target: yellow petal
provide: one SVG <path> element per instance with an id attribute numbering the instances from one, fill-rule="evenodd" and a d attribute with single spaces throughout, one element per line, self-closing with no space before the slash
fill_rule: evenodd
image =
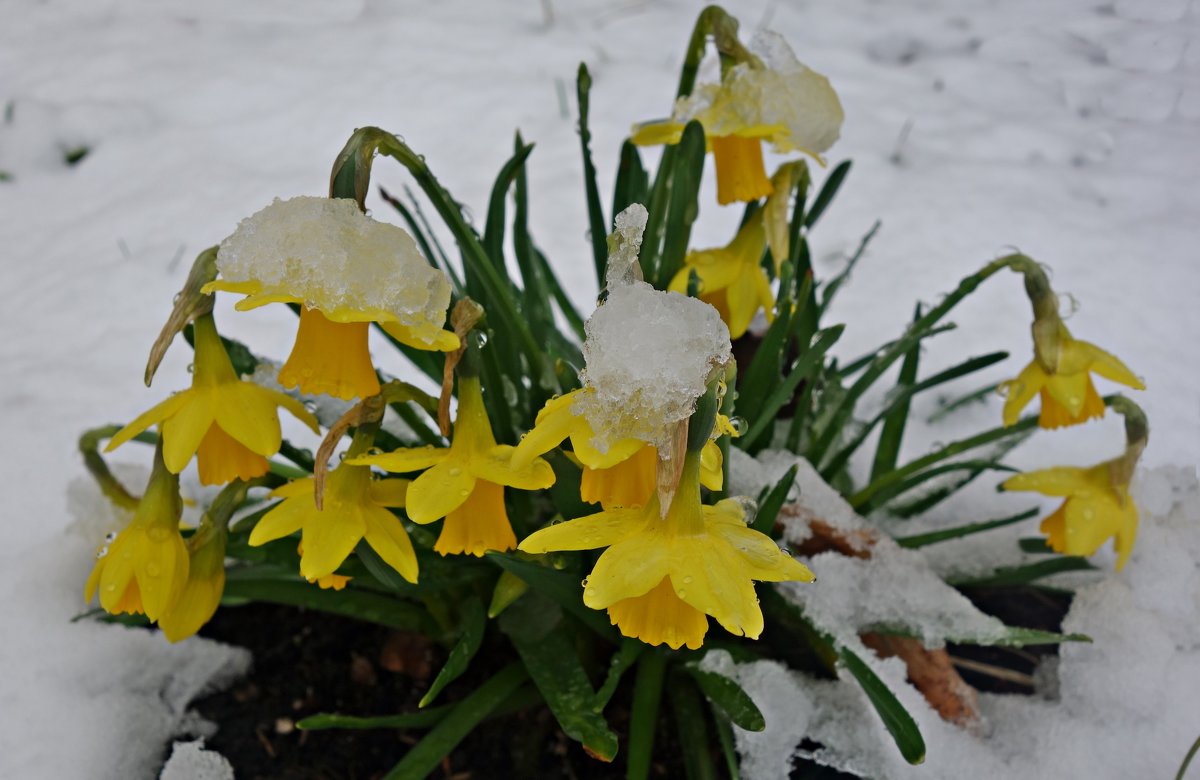
<path id="1" fill-rule="evenodd" d="M 368 345 L 368 322 L 341 323 L 328 319 L 320 310 L 304 307 L 301 312 L 299 326 L 293 349 L 277 377 L 280 384 L 288 388 L 297 387 L 304 394 L 327 394 L 343 399 L 364 398 L 378 394 L 380 387 L 370 357 Z"/>
<path id="2" fill-rule="evenodd" d="M 576 391 L 548 401 L 538 415 L 533 429 L 523 436 L 514 451 L 512 460 L 514 467 L 521 468 L 532 462 L 534 458 L 557 447 L 569 435 L 576 422 L 577 418 L 570 409 L 577 396 Z"/>
<path id="3" fill-rule="evenodd" d="M 632 143 L 639 146 L 658 145 L 672 145 L 678 143 L 682 135 L 684 124 L 675 122 L 650 122 L 634 126 L 630 139 Z"/>
<path id="4" fill-rule="evenodd" d="M 1019 418 L 1021 412 L 1038 393 L 1044 385 L 1046 380 L 1046 374 L 1036 360 L 1028 364 L 1015 379 L 1006 383 L 1007 395 L 1003 412 L 1003 421 L 1006 426 L 1014 425 Z"/>
<path id="5" fill-rule="evenodd" d="M 774 193 L 773 185 L 767 177 L 763 160 L 762 143 L 757 137 L 749 137 L 740 134 L 711 137 L 718 192 L 718 203 L 722 205 L 740 201 L 745 202 L 756 200 Z"/>
<path id="6" fill-rule="evenodd" d="M 586 423 L 577 427 L 571 436 L 571 442 L 575 454 L 585 465 L 596 469 L 612 467 L 626 460 L 632 456 L 644 446 L 645 442 L 639 439 L 631 438 L 621 439 L 610 443 L 608 448 L 604 453 L 597 449 L 593 443 L 594 435 L 591 428 Z"/>
<path id="7" fill-rule="evenodd" d="M 166 468 L 174 474 L 182 471 L 199 448 L 201 442 L 215 420 L 214 412 L 211 402 L 211 393 L 197 392 L 190 395 L 190 401 L 162 423 L 161 428 L 163 440 L 163 457 Z"/>
<path id="8" fill-rule="evenodd" d="M 1066 410 L 1071 421 L 1081 421 L 1081 417 L 1091 383 L 1089 375 L 1085 372 L 1070 374 L 1052 374 L 1048 376 L 1043 389 L 1043 402 L 1047 393 L 1053 401 Z"/>
<path id="9" fill-rule="evenodd" d="M 281 440 L 281 431 L 274 394 L 247 382 L 237 382 L 219 388 L 214 395 L 215 416 L 217 424 L 231 436 L 251 450 L 267 458 L 279 451 Z"/>
<path id="10" fill-rule="evenodd" d="M 713 491 L 721 491 L 723 484 L 723 456 L 722 451 L 716 441 L 710 439 L 701 450 L 700 456 L 701 460 L 700 467 L 700 481 L 703 486 Z"/>
<path id="11" fill-rule="evenodd" d="M 1111 354 L 1087 342 L 1075 341 L 1075 347 L 1084 353 L 1091 371 L 1102 377 L 1138 390 L 1144 390 L 1146 385 L 1124 363 Z"/>
<path id="12" fill-rule="evenodd" d="M 414 522 L 422 524 L 432 522 L 445 516 L 463 503 L 468 497 L 475 486 L 476 478 L 462 462 L 456 459 L 446 459 L 427 470 L 412 483 L 407 494 L 407 513 Z"/>
<path id="13" fill-rule="evenodd" d="M 257 389 L 267 395 L 274 404 L 285 409 L 308 427 L 315 433 L 320 434 L 319 423 L 314 414 L 307 409 L 301 401 L 287 394 L 260 387 Z"/>
<path id="14" fill-rule="evenodd" d="M 408 473 L 425 470 L 445 460 L 449 455 L 449 449 L 430 446 L 413 448 L 403 448 L 387 453 L 349 457 L 344 460 L 349 465 L 375 466 L 391 473 Z"/>
<path id="15" fill-rule="evenodd" d="M 751 579 L 759 581 L 791 581 L 812 582 L 815 578 L 810 569 L 783 551 L 771 538 L 740 523 L 718 523 L 709 525 L 711 535 L 727 543 L 731 553 L 741 558 L 744 571 Z"/>
<path id="16" fill-rule="evenodd" d="M 313 580 L 335 572 L 362 539 L 366 530 L 363 507 L 352 504 L 335 505 L 327 501 L 325 510 L 306 515 L 302 536 L 303 550 L 300 563 L 300 574 L 306 579 Z"/>
<path id="17" fill-rule="evenodd" d="M 110 452 L 151 426 L 171 416 L 188 403 L 194 391 L 186 390 L 174 394 L 140 415 L 128 424 L 111 438 L 104 452 Z"/>
<path id="18" fill-rule="evenodd" d="M 606 509 L 621 507 L 630 508 L 645 506 L 655 493 L 657 485 L 657 450 L 651 445 L 643 445 L 637 452 L 614 466 L 602 469 L 595 469 L 585 466 L 582 471 L 580 489 L 581 500 L 588 503 L 599 503 Z"/>
<path id="19" fill-rule="evenodd" d="M 189 558 L 185 543 L 176 528 L 166 528 L 165 524 L 157 523 L 150 527 L 139 541 L 139 550 L 134 557 L 134 570 L 145 614 L 152 621 L 156 621 L 175 602 L 187 581 Z"/>
<path id="20" fill-rule="evenodd" d="M 756 280 L 757 276 L 765 278 L 762 268 L 745 268 L 738 280 L 726 290 L 730 319 L 728 323 L 731 339 L 736 339 L 743 335 L 760 307 L 760 288 Z"/>
<path id="21" fill-rule="evenodd" d="M 411 481 L 404 479 L 381 479 L 372 481 L 369 488 L 370 499 L 375 504 L 386 507 L 403 508 L 406 504 L 407 494 Z"/>
<path id="22" fill-rule="evenodd" d="M 520 467 L 514 466 L 512 462 L 515 448 L 508 445 L 497 445 L 482 455 L 474 457 L 470 462 L 470 468 L 477 478 L 523 490 L 541 490 L 549 487 L 555 483 L 555 472 L 546 461 L 540 458 Z"/>
<path id="23" fill-rule="evenodd" d="M 628 536 L 612 545 L 602 554 L 593 570 L 585 581 L 584 604 L 593 609 L 604 609 L 621 600 L 643 595 L 660 582 L 669 572 L 669 550 L 671 545 L 664 543 L 659 535 L 642 533 Z"/>
<path id="24" fill-rule="evenodd" d="M 763 620 L 752 582 L 740 560 L 727 545 L 715 544 L 709 535 L 677 538 L 672 546 L 669 572 L 677 596 L 695 608 L 715 618 L 726 630 L 735 635 L 757 638 L 763 629 Z"/>
<path id="25" fill-rule="evenodd" d="M 300 530 L 304 524 L 306 516 L 317 511 L 311 497 L 298 496 L 284 500 L 260 518 L 250 534 L 249 541 L 250 546 L 260 546 L 274 540 L 288 536 Z"/>
<path id="26" fill-rule="evenodd" d="M 521 551 L 535 554 L 553 551 L 583 550 L 610 546 L 636 531 L 644 523 L 644 512 L 640 509 L 613 509 L 548 526 L 525 538 L 518 547 Z"/>
<path id="27" fill-rule="evenodd" d="M 282 498 L 305 495 L 312 496 L 315 490 L 315 481 L 313 477 L 306 477 L 293 480 L 275 489 L 270 493 L 271 497 Z"/>
<path id="28" fill-rule="evenodd" d="M 205 485 L 223 485 L 237 478 L 251 480 L 268 472 L 269 466 L 267 459 L 249 449 L 243 444 L 230 436 L 218 425 L 212 425 L 202 440 L 197 451 L 197 463 L 200 481 Z"/>
<path id="29" fill-rule="evenodd" d="M 423 327 L 409 327 L 393 321 L 382 321 L 379 325 L 383 330 L 398 341 L 419 350 L 448 352 L 456 350 L 461 346 L 459 338 L 452 332 L 431 326 Z"/>
<path id="30" fill-rule="evenodd" d="M 410 539 L 402 524 L 393 514 L 381 509 L 367 509 L 363 514 L 365 525 L 364 537 L 373 550 L 390 566 L 409 582 L 416 583 L 418 578 L 418 562 Z"/>
<path id="31" fill-rule="evenodd" d="M 1089 470 L 1076 467 L 1057 467 L 1018 474 L 1006 479 L 1002 486 L 1007 491 L 1033 491 L 1049 496 L 1069 496 L 1075 493 L 1094 490 L 1095 486 L 1089 476 Z"/>
<path id="32" fill-rule="evenodd" d="M 219 605 L 225 582 L 225 573 L 223 567 L 220 572 L 211 577 L 202 579 L 189 578 L 179 597 L 169 610 L 159 618 L 158 625 L 168 640 L 173 643 L 180 641 L 193 635 L 211 619 Z"/>

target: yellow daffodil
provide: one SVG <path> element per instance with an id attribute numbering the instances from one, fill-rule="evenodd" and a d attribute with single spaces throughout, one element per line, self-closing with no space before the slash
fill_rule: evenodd
<path id="1" fill-rule="evenodd" d="M 678 99 L 669 121 L 636 126 L 631 140 L 638 145 L 677 144 L 688 121 L 697 119 L 702 125 L 715 161 L 719 204 L 755 200 L 774 192 L 764 167 L 762 143 L 768 140 L 779 153 L 801 151 L 817 158 L 837 140 L 843 118 L 841 103 L 826 77 L 802 65 L 782 38 L 772 33 L 762 33 L 753 40 L 743 61 L 725 71 L 720 83 L 700 84 L 690 96 Z"/>
<path id="2" fill-rule="evenodd" d="M 1130 495 L 1128 485 L 1114 481 L 1110 463 L 1104 463 L 1090 468 L 1059 467 L 1015 475 L 1004 482 L 1004 488 L 1013 491 L 1033 491 L 1049 496 L 1061 496 L 1067 498 L 1058 509 L 1042 521 L 1040 530 L 1047 535 L 1050 548 L 1062 554 L 1086 556 L 1093 554 L 1111 537 L 1118 557 L 1116 568 L 1121 569 L 1127 560 L 1136 540 L 1138 521 L 1138 511 Z"/>
<path id="3" fill-rule="evenodd" d="M 373 397 L 380 389 L 368 348 L 368 325 L 375 321 L 393 338 L 416 349 L 450 351 L 460 346 L 456 335 L 442 329 L 450 297 L 450 281 L 422 257 L 413 238 L 401 228 L 372 220 L 361 212 L 353 200 L 303 197 L 277 202 L 240 223 L 238 230 L 221 244 L 216 262 L 222 278 L 204 286 L 203 292 L 224 291 L 246 295 L 235 307 L 241 312 L 274 302 L 302 304 L 296 342 L 278 377 L 281 384 L 307 394 L 327 394 L 344 399 Z"/>
<path id="4" fill-rule="evenodd" d="M 641 509 L 615 509 L 544 528 L 524 540 L 518 549 L 530 553 L 607 548 L 584 583 L 584 603 L 593 609 L 607 609 L 610 619 L 624 634 L 654 645 L 665 643 L 674 649 L 684 646 L 694 649 L 702 646 L 709 614 L 731 633 L 757 639 L 764 625 L 754 588 L 754 581 L 814 580 L 811 571 L 779 548 L 770 538 L 747 527 L 740 503 L 730 499 L 708 507 L 700 503 L 699 452 L 687 453 L 679 485 L 666 515 L 661 517 L 656 495 Z"/>
<path id="5" fill-rule="evenodd" d="M 220 602 L 225 583 L 225 552 L 227 533 L 223 527 L 203 526 L 187 542 L 190 563 L 186 581 L 177 599 L 158 620 L 159 626 L 169 641 L 174 643 L 193 635 L 212 618 Z"/>
<path id="6" fill-rule="evenodd" d="M 248 479 L 265 474 L 268 469 L 267 457 L 277 452 L 282 441 L 277 409 L 281 406 L 318 433 L 318 425 L 314 416 L 296 399 L 238 378 L 218 335 L 211 315 L 205 315 L 194 321 L 195 350 L 191 388 L 174 394 L 136 418 L 113 437 L 105 450 L 111 451 L 153 425 L 158 424 L 163 441 L 163 459 L 171 473 L 179 473 L 196 454 L 201 483 L 209 485 L 223 484 L 235 478 Z"/>
<path id="7" fill-rule="evenodd" d="M 505 551 L 515 548 L 516 540 L 504 506 L 504 486 L 525 490 L 540 490 L 554 484 L 554 472 L 544 460 L 532 457 L 519 466 L 513 463 L 513 447 L 496 443 L 485 407 L 478 377 L 460 373 L 457 416 L 449 448 L 425 447 L 400 449 L 389 453 L 349 458 L 346 463 L 361 466 L 372 465 L 394 473 L 425 472 L 414 480 L 409 490 L 406 511 L 413 522 L 426 524 L 444 517 L 445 521 L 434 549 L 442 555 L 464 553 L 479 556 L 490 550 Z"/>
<path id="8" fill-rule="evenodd" d="M 1044 428 L 1055 428 L 1077 424 L 1104 414 L 1105 406 L 1092 381 L 1091 373 L 1138 390 L 1146 389 L 1144 383 L 1118 358 L 1087 342 L 1075 340 L 1059 321 L 1048 348 L 1041 346 L 1048 343 L 1044 338 L 1035 348 L 1036 356 L 1015 379 L 1006 383 L 1007 397 L 1003 411 L 1004 423 L 1009 426 L 1015 423 L 1024 407 L 1038 394 L 1041 398 L 1039 425 Z"/>
<path id="9" fill-rule="evenodd" d="M 317 508 L 314 496 L 315 482 L 313 478 L 297 480 L 275 490 L 271 495 L 285 499 L 260 519 L 250 535 L 249 544 L 258 546 L 300 531 L 302 548 L 299 574 L 311 582 L 319 582 L 336 571 L 361 540 L 365 540 L 382 559 L 410 582 L 417 582 L 418 564 L 412 544 L 401 522 L 387 507 L 405 507 L 408 480 L 374 480 L 369 468 L 344 462 L 328 473 L 325 484 L 322 509 Z M 325 584 L 337 586 L 335 581 L 326 579 Z"/>
<path id="10" fill-rule="evenodd" d="M 98 553 L 97 560 L 85 586 L 85 600 L 90 601 L 98 592 L 101 608 L 110 613 L 144 614 L 152 621 L 157 621 L 176 602 L 188 579 L 190 555 L 178 529 L 182 506 L 178 488 L 178 476 L 165 467 L 160 444 L 147 488 L 129 524 L 108 541 L 107 546 Z"/>
<path id="11" fill-rule="evenodd" d="M 773 317 L 774 294 L 768 277 L 761 264 L 766 244 L 766 232 L 763 226 L 763 212 L 759 211 L 740 229 L 731 243 L 726 247 L 688 252 L 684 265 L 670 282 L 669 289 L 682 294 L 687 294 L 690 274 L 694 271 L 699 279 L 698 298 L 716 308 L 729 328 L 731 339 L 737 339 L 745 333 L 754 316 L 760 309 L 764 310 L 769 322 Z"/>

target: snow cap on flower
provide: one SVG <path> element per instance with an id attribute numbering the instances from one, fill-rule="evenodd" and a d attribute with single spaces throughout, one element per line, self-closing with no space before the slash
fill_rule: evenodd
<path id="1" fill-rule="evenodd" d="M 602 452 L 619 439 L 636 438 L 669 452 L 671 426 L 689 417 L 711 378 L 731 360 L 730 332 L 715 308 L 701 301 L 671 292 L 663 292 L 626 274 L 610 274 L 608 297 L 586 323 L 584 353 L 586 368 L 579 374 L 586 393 L 580 393 L 573 410 L 584 415 L 595 432 L 594 445 Z M 618 230 L 623 223 L 624 211 L 617 219 Z M 641 222 L 635 232 L 640 244 Z M 623 240 L 633 242 L 632 234 Z"/>
<path id="2" fill-rule="evenodd" d="M 751 41 L 748 49 L 761 60 L 762 68 L 751 62 L 743 62 L 730 69 L 720 83 L 700 84 L 690 96 L 678 99 L 671 121 L 683 124 L 693 119 L 699 120 L 709 137 L 752 135 L 770 140 L 777 152 L 803 151 L 815 156 L 829 149 L 838 139 L 844 115 L 839 99 L 826 77 L 801 64 L 783 37 L 770 31 L 761 31 Z"/>
<path id="3" fill-rule="evenodd" d="M 212 287 L 249 294 L 237 307 L 243 309 L 278 301 L 299 302 L 316 309 L 333 322 L 376 321 L 399 324 L 433 349 L 441 333 L 451 293 L 449 279 L 422 257 L 412 236 L 399 227 L 371 219 L 350 199 L 301 196 L 275 202 L 240 222 L 235 232 L 220 244 L 217 264 L 222 280 Z"/>

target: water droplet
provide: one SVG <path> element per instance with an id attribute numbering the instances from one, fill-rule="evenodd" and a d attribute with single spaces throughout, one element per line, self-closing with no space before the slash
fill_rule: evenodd
<path id="1" fill-rule="evenodd" d="M 186 368 L 187 373 L 191 374 L 194 373 L 194 365 L 193 363 L 189 363 Z"/>
<path id="2" fill-rule="evenodd" d="M 111 583 L 105 586 L 105 591 L 111 593 L 116 592 L 116 587 L 115 583 Z"/>
<path id="3" fill-rule="evenodd" d="M 163 542 L 168 538 L 169 534 L 168 530 L 164 528 L 155 526 L 147 530 L 147 535 L 153 542 Z"/>
<path id="4" fill-rule="evenodd" d="M 686 590 L 682 589 L 676 589 L 676 595 L 681 599 L 686 599 Z"/>
<path id="5" fill-rule="evenodd" d="M 366 455 L 373 456 L 383 455 L 383 450 L 378 447 L 370 447 L 367 451 Z"/>
<path id="6" fill-rule="evenodd" d="M 685 584 L 689 584 L 693 581 L 693 577 L 691 576 L 686 576 L 682 579 Z"/>
<path id="7" fill-rule="evenodd" d="M 468 497 L 470 494 L 472 492 L 468 489 L 462 489 L 459 491 L 459 495 L 464 498 Z"/>
<path id="8" fill-rule="evenodd" d="M 96 559 L 100 559 L 104 557 L 108 554 L 109 550 L 108 545 L 103 547 L 99 548 L 96 554 Z"/>
<path id="9" fill-rule="evenodd" d="M 587 589 L 589 581 L 590 580 L 586 577 L 581 581 L 581 586 L 586 589 Z"/>
<path id="10" fill-rule="evenodd" d="M 117 536 L 117 532 L 110 532 L 105 535 L 104 539 L 106 543 L 110 544 L 116 540 Z"/>
<path id="11" fill-rule="evenodd" d="M 461 467 L 457 466 L 451 466 L 448 470 L 449 476 L 457 476 L 461 475 L 462 471 Z"/>
<path id="12" fill-rule="evenodd" d="M 745 418 L 738 416 L 730 418 L 729 423 L 739 437 L 743 435 L 749 430 L 749 425 Z"/>
<path id="13" fill-rule="evenodd" d="M 146 574 L 151 577 L 158 577 L 161 573 L 161 567 L 155 562 L 148 562 L 145 568 Z"/>
<path id="14" fill-rule="evenodd" d="M 479 331 L 474 331 L 475 344 L 477 348 L 484 348 L 488 342 L 488 336 L 485 332 Z"/>

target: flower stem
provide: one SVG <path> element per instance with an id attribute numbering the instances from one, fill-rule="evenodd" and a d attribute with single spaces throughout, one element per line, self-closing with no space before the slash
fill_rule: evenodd
<path id="1" fill-rule="evenodd" d="M 649 776 L 657 717 L 662 694 L 667 655 L 657 649 L 642 654 L 635 681 L 630 726 L 627 780 L 644 780 Z"/>

